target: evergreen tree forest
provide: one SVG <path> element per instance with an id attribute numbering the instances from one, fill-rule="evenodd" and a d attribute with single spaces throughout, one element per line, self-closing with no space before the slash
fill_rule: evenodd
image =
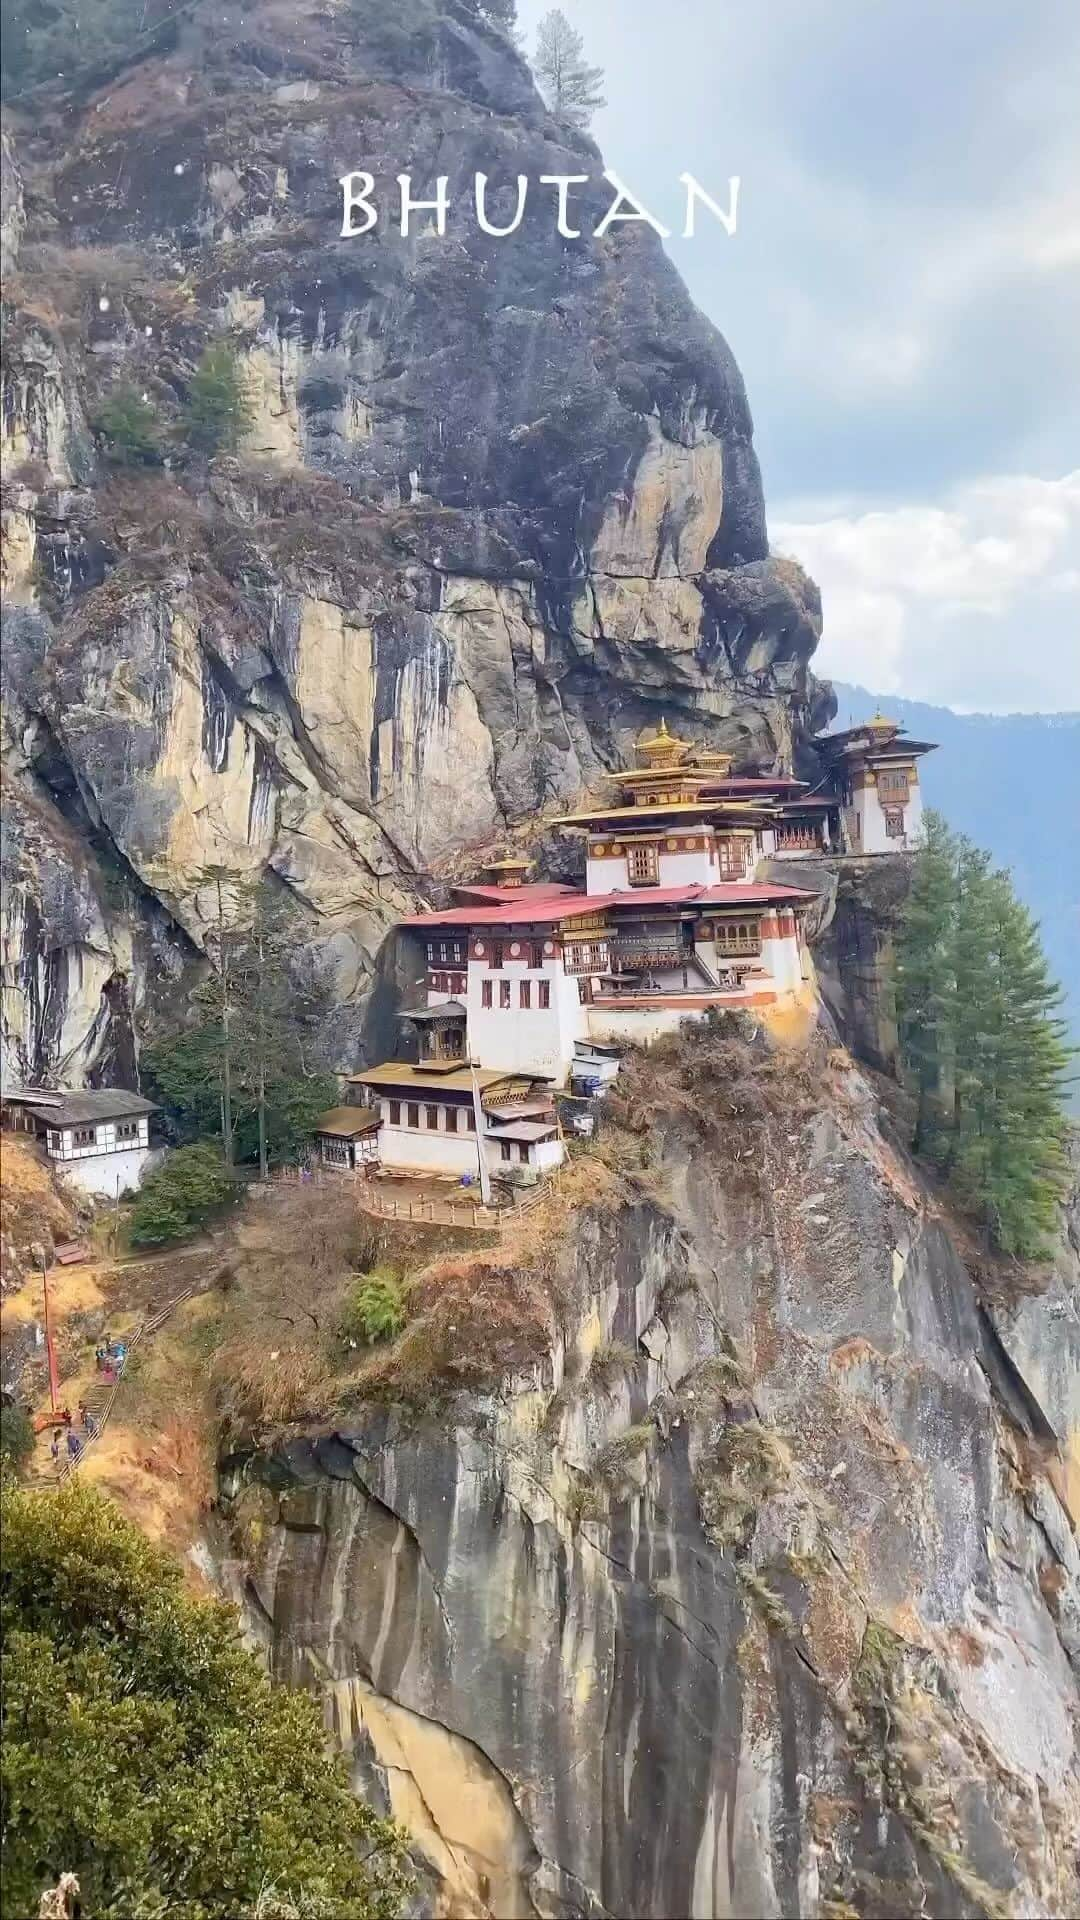
<path id="1" fill-rule="evenodd" d="M 204 875 L 210 922 L 206 943 L 209 972 L 193 997 L 193 1019 L 154 1036 L 143 1057 L 147 1088 L 166 1110 L 176 1138 L 183 1143 L 220 1136 L 225 1164 L 256 1160 L 264 1178 L 269 1166 L 289 1159 L 309 1143 L 314 1119 L 336 1101 L 337 1077 L 323 1070 L 319 1056 L 321 1031 L 332 1007 L 332 987 L 326 967 L 305 943 L 303 921 L 284 890 L 264 881 L 248 886 L 223 869 Z"/>
<path id="2" fill-rule="evenodd" d="M 941 1169 L 962 1202 L 979 1219 L 995 1249 L 1023 1259 L 1045 1258 L 1067 1177 L 1065 1098 L 1072 1058 L 1058 1010 L 1062 994 L 1049 975 L 1037 925 L 1015 894 L 1008 873 L 994 868 L 989 855 L 949 829 L 940 815 L 929 812 L 895 949 L 893 980 L 902 1067 L 915 1099 L 914 1150 Z"/>

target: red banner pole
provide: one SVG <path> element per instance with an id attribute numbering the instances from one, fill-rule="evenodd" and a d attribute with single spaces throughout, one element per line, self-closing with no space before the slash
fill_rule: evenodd
<path id="1" fill-rule="evenodd" d="M 47 1354 L 51 1408 L 54 1415 L 59 1412 L 59 1386 L 55 1348 L 52 1334 L 47 1273 L 47 1267 L 43 1259 L 42 1271 L 45 1314 L 45 1327 Z"/>

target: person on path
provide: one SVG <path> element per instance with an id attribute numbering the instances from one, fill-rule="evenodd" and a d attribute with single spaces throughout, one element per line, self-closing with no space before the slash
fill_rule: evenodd
<path id="1" fill-rule="evenodd" d="M 97 1430 L 97 1423 L 92 1413 L 88 1410 L 85 1410 L 83 1418 L 83 1422 L 86 1438 L 89 1441 L 95 1437 Z"/>
<path id="2" fill-rule="evenodd" d="M 72 1464 L 77 1461 L 82 1449 L 82 1444 L 75 1430 L 69 1427 L 67 1434 L 67 1451 Z"/>
<path id="3" fill-rule="evenodd" d="M 106 1356 L 106 1348 L 104 1344 L 99 1344 L 95 1350 L 95 1360 L 97 1371 L 101 1372 L 104 1367 Z"/>
<path id="4" fill-rule="evenodd" d="M 58 1431 L 54 1429 L 50 1450 L 54 1465 L 59 1466 L 60 1458 L 60 1440 Z"/>
<path id="5" fill-rule="evenodd" d="M 80 1425 L 85 1429 L 87 1417 L 87 1410 L 85 1400 L 81 1399 L 78 1404 L 77 1414 Z"/>

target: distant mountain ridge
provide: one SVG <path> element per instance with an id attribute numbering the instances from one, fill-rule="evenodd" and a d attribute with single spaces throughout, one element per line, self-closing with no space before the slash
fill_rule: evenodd
<path id="1" fill-rule="evenodd" d="M 912 734 L 939 743 L 939 750 L 919 763 L 925 801 L 1011 872 L 1018 892 L 1040 923 L 1048 960 L 1066 995 L 1065 1011 L 1076 1043 L 1080 1045 L 1080 713 L 991 715 L 964 714 L 918 701 L 876 695 L 861 687 L 836 682 L 837 728 L 869 719 L 878 709 L 903 723 Z"/>

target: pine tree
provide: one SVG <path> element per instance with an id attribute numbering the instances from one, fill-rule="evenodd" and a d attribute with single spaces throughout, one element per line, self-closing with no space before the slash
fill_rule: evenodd
<path id="1" fill-rule="evenodd" d="M 542 17 L 538 27 L 534 71 L 541 94 L 552 113 L 569 125 L 581 129 L 588 128 L 593 112 L 607 104 L 601 91 L 604 71 L 585 62 L 582 36 L 570 24 L 560 9 L 555 8 Z"/>
<path id="2" fill-rule="evenodd" d="M 184 419 L 186 436 L 193 447 L 208 454 L 224 451 L 235 451 L 252 424 L 253 411 L 239 358 L 234 348 L 224 341 L 205 348 L 188 390 Z"/>
<path id="3" fill-rule="evenodd" d="M 997 877 L 991 872 L 989 856 L 962 838 L 957 845 L 956 892 L 952 938 L 953 986 L 950 1018 L 952 1054 L 952 1102 L 945 1164 L 957 1180 L 978 1192 L 983 1184 L 986 1144 L 992 1134 L 992 1105 L 1005 1024 L 995 932 Z"/>
<path id="4" fill-rule="evenodd" d="M 930 811 L 925 818 L 924 839 L 915 863 L 902 927 L 896 942 L 893 972 L 894 997 L 901 1055 L 915 1086 L 917 1111 L 913 1145 L 916 1152 L 932 1158 L 943 1152 L 948 1094 L 952 1074 L 955 908 L 956 904 L 958 844 L 940 816 Z"/>
<path id="5" fill-rule="evenodd" d="M 990 1137 L 980 1165 L 981 1181 L 978 1196 L 994 1241 L 1003 1251 L 1025 1258 L 1045 1257 L 1067 1177 L 1063 1104 L 1071 1057 L 1064 1040 L 1065 1024 L 1057 1015 L 1062 995 L 1049 976 L 1036 923 L 1015 896 L 1007 874 L 995 874 L 994 881 L 994 926 L 1001 1025 L 996 1057 L 987 1060 L 986 1077 L 993 1082 L 985 1107 Z"/>
<path id="6" fill-rule="evenodd" d="M 314 1118 L 334 1102 L 337 1081 L 318 1065 L 318 1036 L 332 1003 L 329 968 L 306 947 L 300 912 L 282 887 L 263 881 L 244 881 L 225 869 L 212 868 L 202 874 L 208 923 L 204 945 L 211 969 L 194 996 L 201 1018 L 197 1025 L 161 1037 L 147 1051 L 147 1072 L 155 1090 L 183 1132 L 195 1137 L 220 1130 L 227 1165 L 256 1154 L 264 1178 L 271 1160 L 286 1157 L 310 1136 Z"/>
<path id="7" fill-rule="evenodd" d="M 991 869 L 989 855 L 950 834 L 939 816 L 929 814 L 895 951 L 894 988 L 902 1064 L 917 1093 L 914 1151 L 937 1161 L 998 1250 L 1026 1259 L 1045 1257 L 1067 1176 L 1063 1106 L 1070 1056 L 1057 1010 L 1062 995 L 1049 977 L 1036 924 L 1015 896 L 1008 874 Z"/>
<path id="8" fill-rule="evenodd" d="M 156 409 L 132 382 L 120 381 L 112 390 L 93 420 L 94 430 L 104 443 L 106 454 L 111 461 L 123 465 L 156 463 L 161 457 L 160 426 Z"/>

